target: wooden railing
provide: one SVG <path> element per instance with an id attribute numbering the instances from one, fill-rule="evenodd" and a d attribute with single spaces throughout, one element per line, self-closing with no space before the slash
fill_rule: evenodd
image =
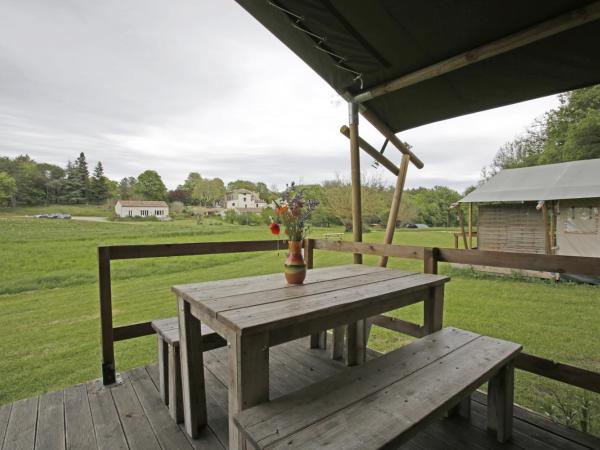
<path id="1" fill-rule="evenodd" d="M 531 254 L 407 246 L 306 239 L 304 248 L 307 267 L 313 268 L 314 250 L 321 250 L 422 260 L 424 273 L 437 273 L 439 262 L 481 265 L 562 273 L 573 273 L 600 276 L 600 258 Z M 238 242 L 223 242 L 176 244 L 106 246 L 98 247 L 102 351 L 102 371 L 104 384 L 113 384 L 116 378 L 114 352 L 114 342 L 152 334 L 150 322 L 113 327 L 110 264 L 111 260 L 228 253 L 270 251 L 278 249 L 276 241 L 242 241 Z M 600 373 L 543 358 L 538 356 L 522 353 L 515 362 L 515 366 L 519 369 L 600 394 Z M 416 337 L 422 337 L 425 333 L 423 327 L 418 324 L 385 316 L 378 316 L 371 319 L 371 324 Z"/>

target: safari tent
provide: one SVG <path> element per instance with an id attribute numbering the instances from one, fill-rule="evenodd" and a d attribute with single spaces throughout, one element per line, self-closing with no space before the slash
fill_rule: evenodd
<path id="1" fill-rule="evenodd" d="M 600 257 L 600 159 L 594 159 L 522 168 L 503 170 L 464 198 L 459 202 L 478 205 L 477 246 L 479 250 Z"/>

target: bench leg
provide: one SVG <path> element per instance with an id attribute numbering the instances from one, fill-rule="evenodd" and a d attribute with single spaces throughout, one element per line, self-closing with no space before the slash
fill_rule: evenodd
<path id="1" fill-rule="evenodd" d="M 168 385 L 169 405 L 169 412 L 173 420 L 177 423 L 182 423 L 184 419 L 183 410 L 182 385 L 181 377 L 180 356 L 179 347 L 172 346 L 168 346 L 168 364 L 169 380 Z"/>
<path id="2" fill-rule="evenodd" d="M 346 351 L 347 349 L 346 363 L 348 366 L 361 365 L 366 362 L 366 320 L 361 320 L 347 325 L 346 338 Z"/>
<path id="3" fill-rule="evenodd" d="M 449 410 L 447 416 L 450 417 L 454 417 L 459 416 L 464 418 L 468 420 L 471 416 L 471 397 L 470 395 L 464 399 L 459 403 L 453 407 Z"/>
<path id="4" fill-rule="evenodd" d="M 316 333 L 311 335 L 310 338 L 310 348 L 313 349 L 326 349 L 326 339 L 327 333 L 325 330 L 324 332 Z"/>
<path id="5" fill-rule="evenodd" d="M 331 358 L 335 360 L 342 359 L 343 355 L 344 345 L 345 330 L 345 326 L 340 326 L 333 329 L 332 345 L 331 352 Z"/>
<path id="6" fill-rule="evenodd" d="M 502 368 L 488 383 L 488 404 L 487 411 L 488 429 L 496 431 L 498 442 L 505 442 L 510 439 L 512 435 L 513 413 L 514 389 L 514 367 L 511 363 Z"/>
<path id="7" fill-rule="evenodd" d="M 161 336 L 157 334 L 158 363 L 159 371 L 159 386 L 160 396 L 163 402 L 167 405 L 169 404 L 169 398 L 168 385 L 169 381 L 168 358 L 168 347 L 167 343 L 163 340 Z"/>

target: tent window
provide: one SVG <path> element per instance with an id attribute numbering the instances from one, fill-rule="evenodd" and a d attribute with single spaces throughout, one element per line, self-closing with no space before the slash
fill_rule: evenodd
<path id="1" fill-rule="evenodd" d="M 598 234 L 599 230 L 599 208 L 595 207 L 570 207 L 565 221 L 565 233 L 580 234 Z"/>

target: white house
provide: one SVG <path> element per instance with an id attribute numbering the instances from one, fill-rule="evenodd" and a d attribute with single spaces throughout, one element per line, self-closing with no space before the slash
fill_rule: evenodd
<path id="1" fill-rule="evenodd" d="M 167 203 L 163 201 L 151 201 L 129 200 L 118 200 L 115 206 L 115 211 L 118 216 L 122 218 L 131 217 L 156 217 L 160 219 L 169 217 L 169 207 Z"/>
<path id="2" fill-rule="evenodd" d="M 267 202 L 261 199 L 258 193 L 245 189 L 236 189 L 226 195 L 225 202 L 225 209 L 235 209 L 241 212 L 244 210 L 252 210 L 263 209 L 267 207 Z"/>

